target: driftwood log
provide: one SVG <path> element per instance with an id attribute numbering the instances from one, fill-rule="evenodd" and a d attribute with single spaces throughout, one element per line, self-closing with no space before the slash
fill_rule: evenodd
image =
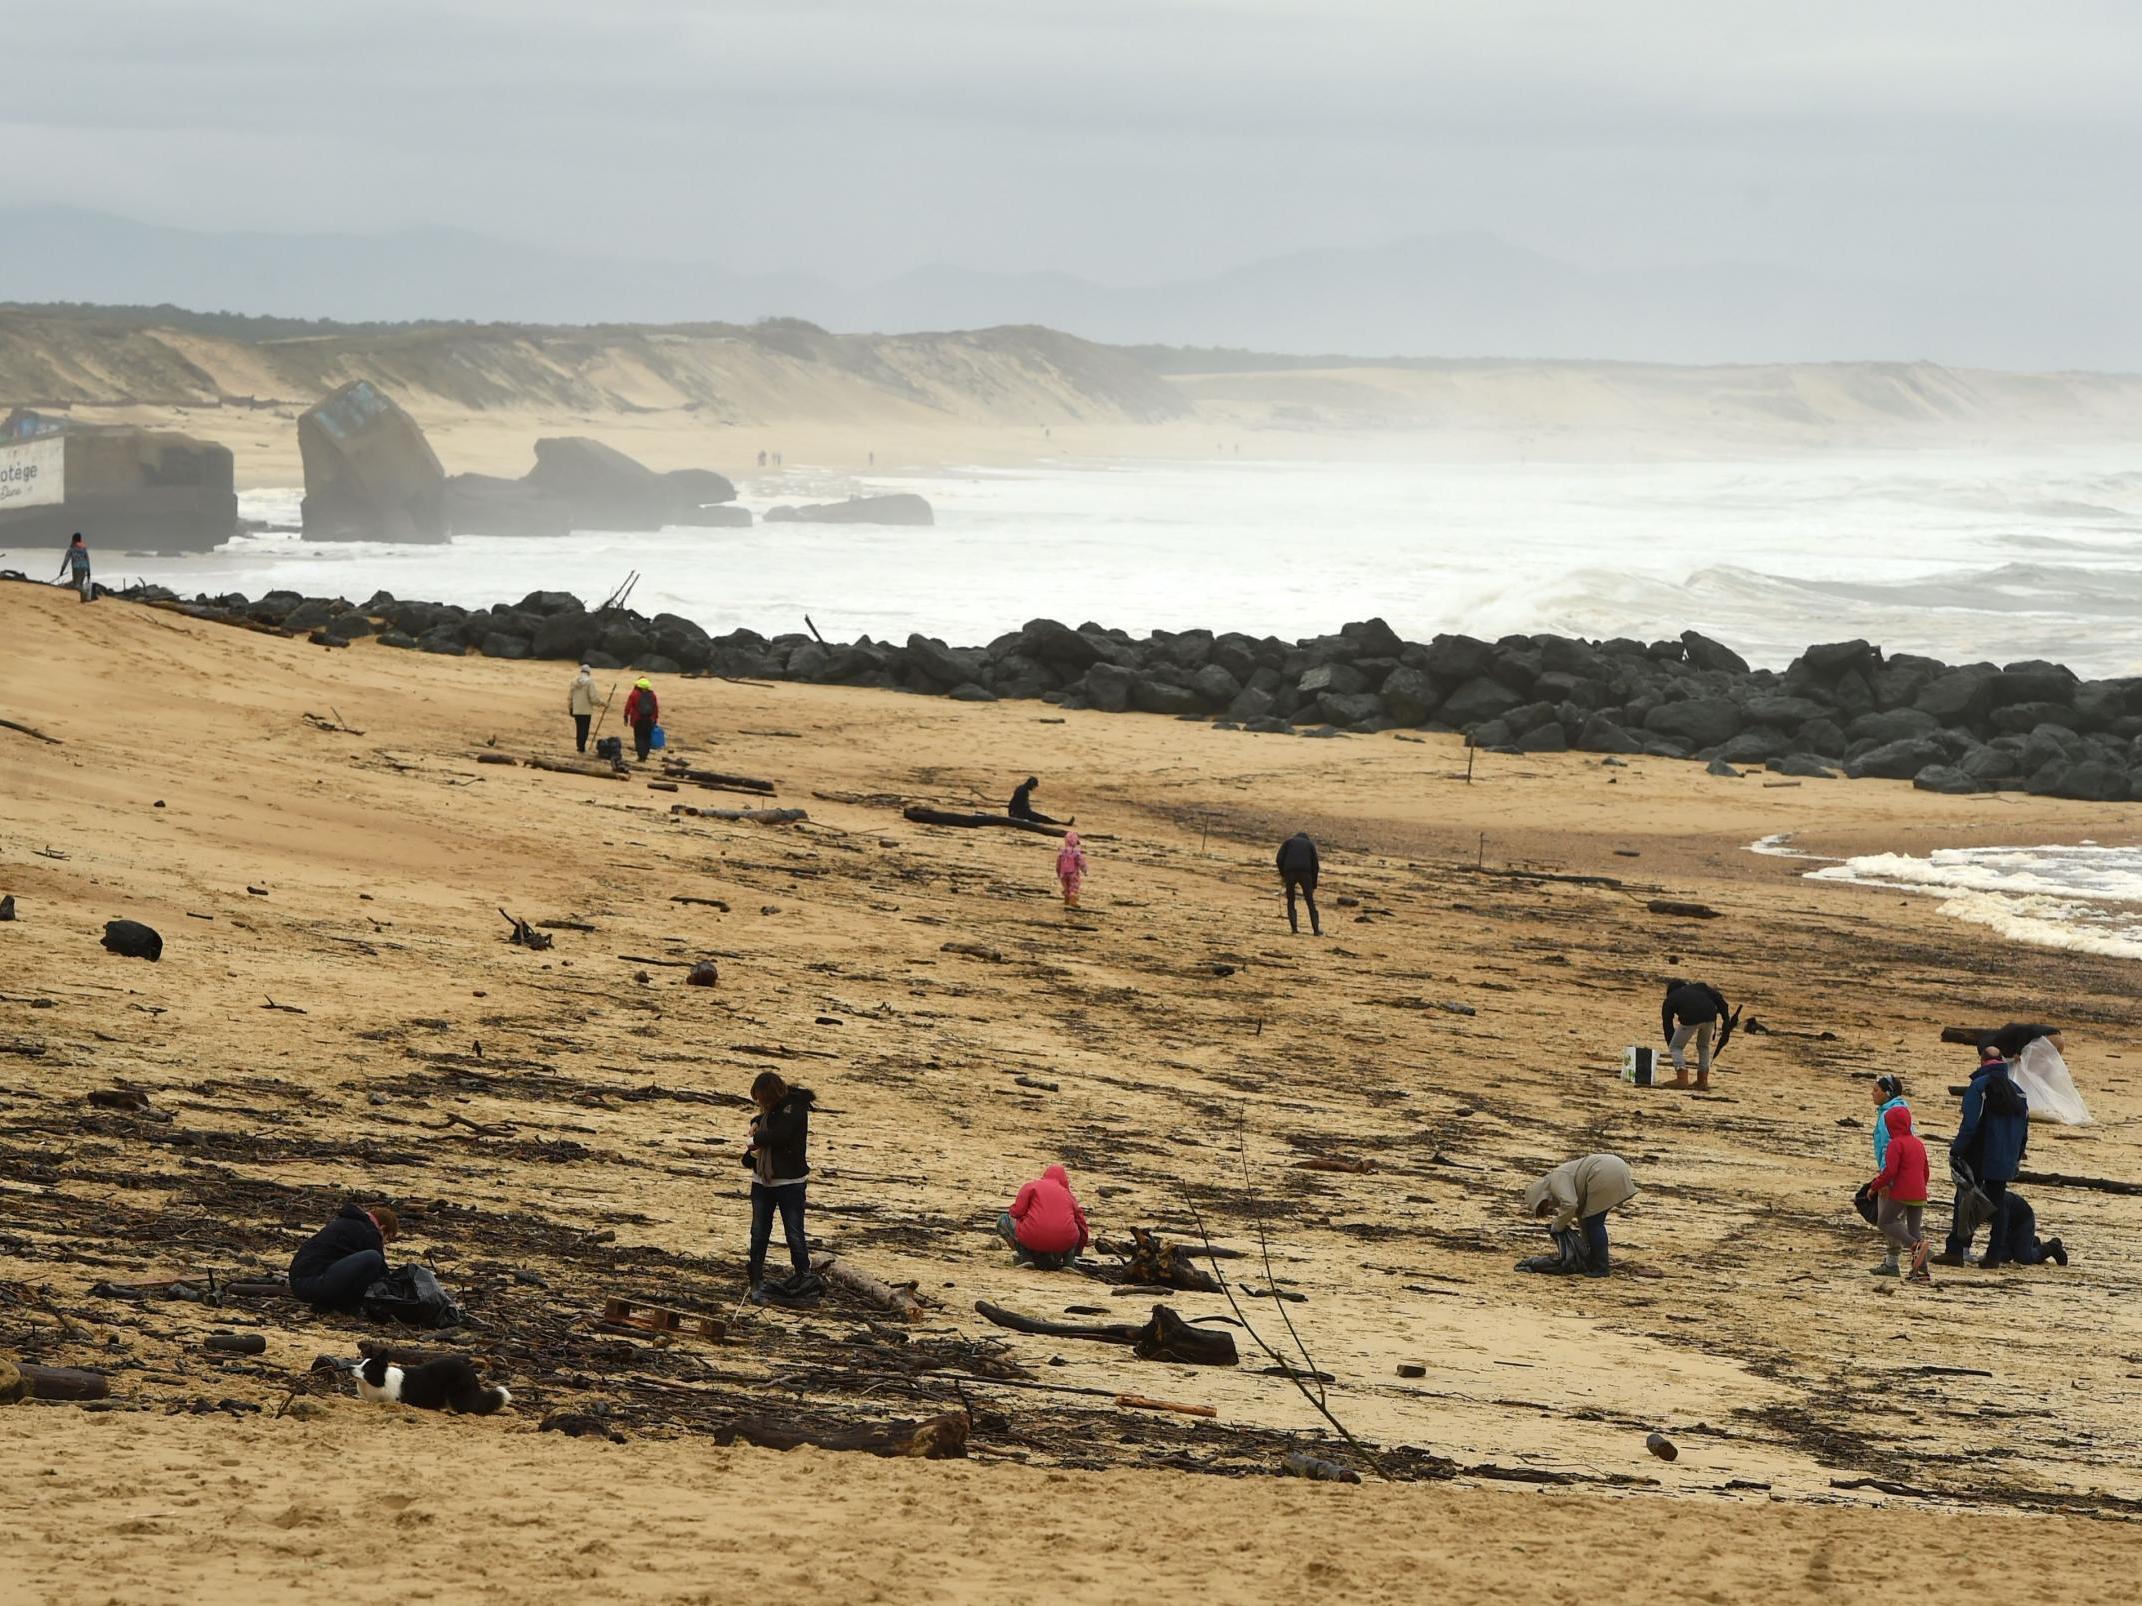
<path id="1" fill-rule="evenodd" d="M 1213 1406 L 1169 1401 L 1131 1393 L 1122 1393 L 1115 1396 L 1115 1404 L 1121 1408 L 1167 1412 L 1208 1419 L 1217 1418 L 1219 1412 Z"/>
<path id="2" fill-rule="evenodd" d="M 1224 1331 L 1195 1327 L 1184 1321 L 1167 1305 L 1155 1304 L 1151 1318 L 1144 1324 L 1077 1324 L 1027 1317 L 986 1301 L 978 1301 L 974 1309 L 991 1323 L 1018 1332 L 1044 1336 L 1074 1338 L 1128 1345 L 1140 1358 L 1198 1365 L 1237 1365 L 1238 1357 L 1233 1337 Z"/>
<path id="3" fill-rule="evenodd" d="M 533 756 L 526 760 L 528 767 L 543 771 L 572 774 L 609 780 L 629 780 L 629 772 L 625 767 L 587 761 L 572 761 Z"/>
<path id="4" fill-rule="evenodd" d="M 813 1267 L 828 1281 L 909 1321 L 921 1320 L 926 1313 L 926 1305 L 913 1284 L 887 1284 L 837 1257 L 822 1255 L 813 1257 Z"/>
<path id="5" fill-rule="evenodd" d="M 1645 906 L 1649 913 L 1672 917 L 1709 920 L 1721 917 L 1721 912 L 1705 904 L 1665 899 L 1652 899 Z"/>
<path id="6" fill-rule="evenodd" d="M 1283 1475 L 1300 1477 L 1320 1481 L 1359 1484 L 1362 1480 L 1358 1472 L 1341 1464 L 1311 1455 L 1303 1451 L 1296 1451 L 1288 1454 L 1282 1461 L 1281 1468 Z"/>
<path id="7" fill-rule="evenodd" d="M 726 1446 L 739 1441 L 763 1448 L 783 1451 L 803 1446 L 836 1451 L 859 1451 L 889 1458 L 950 1459 L 965 1457 L 970 1422 L 965 1411 L 957 1411 L 922 1420 L 815 1430 L 763 1417 L 743 1418 L 714 1433 L 714 1442 Z"/>
<path id="8" fill-rule="evenodd" d="M 903 811 L 903 817 L 914 823 L 959 827 L 1006 828 L 1057 838 L 1065 836 L 1066 828 L 1012 817 L 1005 814 L 945 811 L 919 804 L 910 804 Z"/>
<path id="9" fill-rule="evenodd" d="M 30 1385 L 30 1398 L 47 1400 L 86 1401 L 106 1399 L 110 1393 L 109 1379 L 102 1373 L 74 1368 L 41 1366 L 18 1361 L 17 1369 Z"/>
<path id="10" fill-rule="evenodd" d="M 787 824 L 803 822 L 809 819 L 807 811 L 801 808 L 741 809 L 704 808 L 681 804 L 672 804 L 670 812 L 674 815 L 766 824 Z"/>
<path id="11" fill-rule="evenodd" d="M 776 781 L 694 768 L 680 764 L 666 764 L 662 772 L 665 779 L 690 782 L 705 787 L 770 795 L 776 791 Z"/>
<path id="12" fill-rule="evenodd" d="M 2019 1171 L 2015 1180 L 2037 1186 L 2061 1187 L 2130 1196 L 2142 1195 L 2142 1183 L 2080 1175 L 2045 1172 Z"/>

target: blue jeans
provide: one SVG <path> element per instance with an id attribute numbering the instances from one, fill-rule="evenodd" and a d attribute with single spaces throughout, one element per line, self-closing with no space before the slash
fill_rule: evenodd
<path id="1" fill-rule="evenodd" d="M 1076 1249 L 1062 1252 L 1043 1252 L 1031 1250 L 1018 1241 L 1015 1219 L 1008 1212 L 1000 1213 L 997 1225 L 998 1235 L 1012 1248 L 1019 1263 L 1046 1270 L 1063 1269 L 1078 1257 Z"/>
<path id="2" fill-rule="evenodd" d="M 1609 1241 L 1606 1226 L 1606 1212 L 1602 1212 L 1583 1218 L 1580 1224 L 1585 1245 L 1587 1265 L 1587 1275 L 1604 1276 L 1610 1273 Z"/>
<path id="3" fill-rule="evenodd" d="M 318 1310 L 353 1314 L 359 1309 L 365 1289 L 387 1274 L 388 1265 L 383 1253 L 367 1250 L 344 1256 L 319 1273 L 291 1279 L 292 1292 Z"/>
<path id="4" fill-rule="evenodd" d="M 794 1271 L 800 1275 L 810 1270 L 805 1224 L 806 1183 L 801 1182 L 770 1187 L 754 1180 L 751 1190 L 752 1216 L 748 1267 L 751 1282 L 760 1281 L 771 1236 L 773 1220 L 777 1209 L 781 1220 L 786 1244 Z"/>

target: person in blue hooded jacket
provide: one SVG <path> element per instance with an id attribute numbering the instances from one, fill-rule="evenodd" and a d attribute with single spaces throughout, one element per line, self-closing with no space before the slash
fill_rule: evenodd
<path id="1" fill-rule="evenodd" d="M 2017 1176 L 2028 1144 L 2028 1098 L 2010 1077 L 2008 1063 L 1991 1043 L 1981 1047 L 1981 1060 L 1964 1095 L 1960 1127 L 1950 1146 L 1951 1169 L 1970 1180 L 1992 1206 L 1996 1222 L 2010 1184 Z M 1940 1262 L 1954 1265 L 1968 1262 L 1974 1229 L 1966 1227 L 1966 1201 L 1960 1189 L 1955 1217 Z M 1980 1266 L 1990 1270 L 2004 1263 L 2003 1243 L 1996 1233 Z"/>

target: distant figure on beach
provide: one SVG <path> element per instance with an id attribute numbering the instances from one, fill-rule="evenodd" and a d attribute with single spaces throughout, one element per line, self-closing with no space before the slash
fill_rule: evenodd
<path id="1" fill-rule="evenodd" d="M 81 601 L 87 603 L 93 600 L 94 588 L 91 576 L 90 556 L 82 535 L 76 531 L 63 556 L 58 578 L 68 578 L 71 570 L 71 583 L 79 590 Z"/>
<path id="2" fill-rule="evenodd" d="M 1039 1179 L 1027 1182 L 1020 1189 L 1010 1209 L 999 1216 L 996 1231 L 1012 1249 L 1017 1262 L 1047 1271 L 1066 1268 L 1091 1243 L 1087 1219 L 1071 1190 L 1065 1168 L 1060 1163 L 1048 1166 Z"/>
<path id="3" fill-rule="evenodd" d="M 869 467 L 874 468 L 875 462 L 875 454 L 873 450 L 867 453 L 867 463 Z"/>
<path id="4" fill-rule="evenodd" d="M 1087 872 L 1087 863 L 1078 834 L 1074 831 L 1067 831 L 1056 860 L 1056 873 L 1061 884 L 1063 901 L 1067 908 L 1078 908 L 1081 885 Z"/>
<path id="5" fill-rule="evenodd" d="M 774 1286 L 772 1292 L 784 1299 L 803 1299 L 822 1292 L 823 1283 L 810 1264 L 805 1224 L 806 1191 L 810 1169 L 807 1157 L 809 1115 L 816 1099 L 811 1089 L 787 1084 L 777 1073 L 765 1071 L 752 1082 L 751 1097 L 758 1111 L 751 1123 L 743 1164 L 752 1171 L 750 1236 L 747 1269 L 750 1297 L 765 1300 L 764 1266 L 775 1215 L 779 1214 L 793 1274 Z"/>
<path id="6" fill-rule="evenodd" d="M 1972 1239 L 1979 1224 L 1998 1223 L 2009 1185 L 2017 1176 L 2028 1144 L 2028 1099 L 2009 1074 L 2009 1064 L 1990 1041 L 1980 1048 L 1981 1060 L 1964 1094 L 1960 1127 L 1950 1146 L 1950 1164 L 1958 1187 L 1952 1225 L 1938 1263 L 1955 1266 L 1968 1263 Z M 1997 1233 L 1990 1235 L 1987 1253 L 1979 1265 L 1991 1270 L 2004 1262 L 2003 1246 Z"/>
<path id="7" fill-rule="evenodd" d="M 1521 1269 L 1544 1271 L 1580 1271 L 1587 1276 L 1604 1277 L 1612 1271 L 1606 1213 L 1630 1200 L 1638 1190 L 1627 1162 L 1617 1155 L 1601 1153 L 1566 1162 L 1529 1185 L 1524 1192 L 1524 1208 L 1533 1219 L 1546 1219 L 1548 1231 L 1556 1237 L 1558 1254 L 1521 1263 Z"/>
<path id="8" fill-rule="evenodd" d="M 287 1274 L 292 1293 L 320 1311 L 353 1314 L 359 1309 L 366 1289 L 389 1272 L 383 1248 L 398 1237 L 397 1213 L 383 1203 L 364 1207 L 348 1202 L 327 1225 L 296 1252 Z"/>
<path id="9" fill-rule="evenodd" d="M 1898 1108 L 1909 1110 L 1902 1079 L 1893 1074 L 1884 1073 L 1874 1078 L 1872 1096 L 1876 1106 L 1873 1123 L 1872 1144 L 1877 1171 L 1882 1170 L 1886 1163 L 1890 1132 L 1886 1117 L 1890 1110 Z M 1880 1227 L 1879 1209 L 1870 1184 L 1863 1185 L 1855 1202 L 1868 1223 Z M 1876 1274 L 1899 1275 L 1901 1271 L 1897 1249 L 1893 1245 Z"/>
<path id="10" fill-rule="evenodd" d="M 602 705 L 598 700 L 591 666 L 583 663 L 569 689 L 568 707 L 575 726 L 576 751 L 583 753 L 587 750 L 591 719 Z"/>
<path id="11" fill-rule="evenodd" d="M 757 466 L 761 468 L 767 466 L 768 458 L 768 454 L 766 450 L 760 449 L 757 454 Z"/>
<path id="12" fill-rule="evenodd" d="M 649 679 L 642 676 L 636 682 L 625 707 L 624 718 L 633 731 L 636 755 L 639 762 L 647 762 L 651 748 L 652 732 L 659 717 L 659 702 Z"/>
<path id="13" fill-rule="evenodd" d="M 1313 936 L 1321 936 L 1320 918 L 1314 896 L 1320 873 L 1319 855 L 1313 840 L 1304 832 L 1297 832 L 1281 843 L 1276 856 L 1276 865 L 1285 890 L 1286 913 L 1292 933 L 1299 934 L 1297 896 L 1306 904 Z"/>
<path id="14" fill-rule="evenodd" d="M 1910 1253 L 1909 1281 L 1929 1282 L 1923 1220 L 1928 1197 L 1930 1166 L 1924 1143 L 1914 1134 L 1911 1110 L 1900 1101 L 1885 1107 L 1882 1119 L 1887 1135 L 1880 1172 L 1866 1185 L 1877 1206 L 1877 1228 L 1893 1247 L 1876 1274 L 1896 1275 L 1899 1250 Z"/>
<path id="15" fill-rule="evenodd" d="M 2001 1208 L 1992 1225 L 1992 1246 L 1998 1249 L 2000 1262 L 2031 1266 L 2050 1261 L 2064 1268 L 2069 1262 L 2068 1253 L 2061 1238 L 2039 1239 L 2034 1209 L 2025 1198 L 2011 1189 L 2006 1194 Z"/>
<path id="16" fill-rule="evenodd" d="M 1040 824 L 1069 826 L 1075 823 L 1075 817 L 1058 820 L 1034 810 L 1031 799 L 1039 784 L 1037 777 L 1030 776 L 1015 789 L 1007 808 L 1008 815 L 1012 818 Z"/>
<path id="17" fill-rule="evenodd" d="M 1678 978 L 1667 981 L 1662 1006 L 1662 1028 L 1675 1072 L 1674 1087 L 1687 1088 L 1689 1084 L 1684 1050 L 1692 1039 L 1697 1051 L 1696 1089 L 1708 1090 L 1714 1033 L 1728 1014 L 1727 1000 L 1711 985 Z"/>

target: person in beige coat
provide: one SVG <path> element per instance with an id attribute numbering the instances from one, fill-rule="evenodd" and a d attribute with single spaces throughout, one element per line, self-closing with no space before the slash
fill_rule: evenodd
<path id="1" fill-rule="evenodd" d="M 576 737 L 576 750 L 583 753 L 587 750 L 591 719 L 603 704 L 597 693 L 591 666 L 583 663 L 569 689 L 569 711 L 574 721 Z"/>
<path id="2" fill-rule="evenodd" d="M 1524 1195 L 1525 1210 L 1535 1219 L 1548 1218 L 1548 1228 L 1563 1243 L 1565 1234 L 1581 1235 L 1581 1265 L 1587 1276 L 1608 1276 L 1611 1265 L 1605 1215 L 1638 1193 L 1628 1162 L 1613 1154 L 1593 1154 L 1561 1165 L 1527 1186 Z"/>

